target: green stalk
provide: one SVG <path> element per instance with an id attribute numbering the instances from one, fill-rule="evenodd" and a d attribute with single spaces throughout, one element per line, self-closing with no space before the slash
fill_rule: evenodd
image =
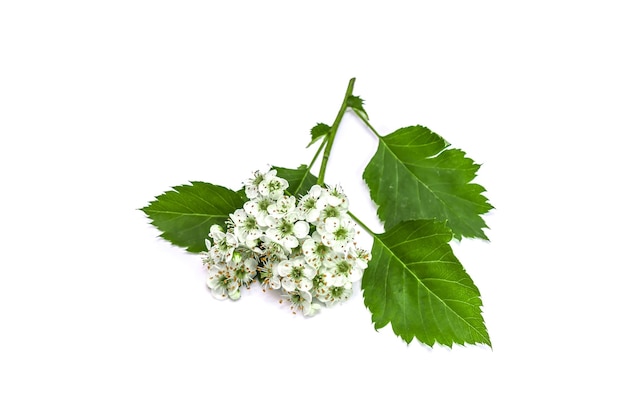
<path id="1" fill-rule="evenodd" d="M 324 185 L 324 177 L 333 143 L 339 126 L 343 116 L 348 108 L 347 104 L 348 100 L 352 95 L 355 79 L 353 77 L 349 82 L 341 107 L 326 139 L 326 143 L 318 177 L 318 185 Z"/>
<path id="2" fill-rule="evenodd" d="M 373 127 L 369 122 L 367 118 L 366 118 L 359 112 L 355 112 L 357 115 L 372 132 L 376 135 L 378 139 L 379 139 L 383 138 L 381 136 Z"/>
<path id="3" fill-rule="evenodd" d="M 375 238 L 376 234 L 365 224 L 357 217 L 352 213 L 353 212 L 348 211 L 348 215 L 367 233 L 371 236 Z"/>
<path id="4" fill-rule="evenodd" d="M 306 171 L 300 182 L 297 186 L 296 190 L 300 190 L 304 181 L 311 170 L 315 162 L 326 144 L 328 138 L 324 138 L 322 141 L 315 154 L 308 166 L 306 167 Z"/>
<path id="5" fill-rule="evenodd" d="M 313 158 L 307 167 L 307 174 L 309 173 L 311 169 L 318 157 L 321 152 L 324 148 L 327 142 L 327 138 L 324 138 L 321 143 Z"/>

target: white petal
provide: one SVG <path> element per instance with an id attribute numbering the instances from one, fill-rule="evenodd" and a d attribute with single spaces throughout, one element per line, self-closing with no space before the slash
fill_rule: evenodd
<path id="1" fill-rule="evenodd" d="M 295 290 L 296 288 L 295 282 L 290 278 L 288 277 L 286 277 L 281 280 L 282 286 L 287 292 L 291 292 Z"/>
<path id="2" fill-rule="evenodd" d="M 319 209 L 313 208 L 315 209 L 311 209 L 306 216 L 305 220 L 311 223 L 314 223 L 318 221 L 320 216 L 321 211 Z"/>
<path id="3" fill-rule="evenodd" d="M 227 298 L 228 295 L 226 293 L 223 289 L 212 289 L 212 292 L 211 292 L 213 296 L 214 297 L 219 300 L 223 300 Z"/>
<path id="4" fill-rule="evenodd" d="M 309 255 L 313 254 L 315 249 L 316 245 L 315 241 L 311 238 L 309 238 L 304 241 L 302 245 L 302 250 L 305 255 L 309 254 Z"/>
<path id="5" fill-rule="evenodd" d="M 253 199 L 257 197 L 258 195 L 258 189 L 256 185 L 246 185 L 245 188 L 245 193 L 248 199 Z"/>
<path id="6" fill-rule="evenodd" d="M 253 258 L 249 258 L 244 261 L 244 265 L 247 271 L 250 273 L 256 272 L 256 270 L 258 266 L 258 262 Z"/>
<path id="7" fill-rule="evenodd" d="M 275 289 L 275 290 L 280 288 L 281 287 L 281 283 L 279 278 L 275 276 L 274 275 L 271 279 L 270 277 L 269 284 L 270 288 Z"/>
<path id="8" fill-rule="evenodd" d="M 302 278 L 298 286 L 298 289 L 304 291 L 308 291 L 312 289 L 313 285 L 311 280 L 307 278 Z"/>
<path id="9" fill-rule="evenodd" d="M 299 244 L 299 243 L 298 239 L 294 236 L 291 235 L 284 237 L 282 241 L 282 245 L 288 249 L 296 248 Z"/>
<path id="10" fill-rule="evenodd" d="M 279 224 L 279 220 L 276 218 L 270 215 L 268 215 L 263 219 L 264 225 L 262 226 L 265 226 L 269 228 L 277 228 L 275 227 Z M 261 224 L 258 219 L 257 221 L 257 223 L 258 221 L 260 226 Z"/>
<path id="11" fill-rule="evenodd" d="M 259 211 L 259 206 L 257 202 L 255 201 L 248 201 L 244 203 L 243 208 L 246 212 L 247 213 L 253 216 L 257 215 Z"/>
<path id="12" fill-rule="evenodd" d="M 246 210 L 242 209 L 237 209 L 234 213 L 230 214 L 230 217 L 236 225 L 240 225 L 244 223 L 247 218 Z"/>
<path id="13" fill-rule="evenodd" d="M 304 265 L 303 274 L 306 278 L 312 279 L 317 273 L 317 269 L 314 268 L 308 264 Z"/>
<path id="14" fill-rule="evenodd" d="M 308 193 L 311 196 L 315 198 L 319 198 L 320 197 L 322 192 L 322 188 L 320 185 L 316 184 L 312 186 Z"/>
<path id="15" fill-rule="evenodd" d="M 353 267 L 351 273 L 349 277 L 350 282 L 356 282 L 362 279 L 363 274 L 363 270 L 359 268 Z"/>
<path id="16" fill-rule="evenodd" d="M 265 232 L 265 236 L 271 240 L 272 241 L 276 242 L 280 242 L 281 236 L 280 232 L 276 229 L 274 228 L 270 228 Z"/>
<path id="17" fill-rule="evenodd" d="M 326 200 L 327 200 L 328 204 L 334 207 L 335 207 L 341 204 L 342 202 L 342 200 L 336 196 L 330 195 L 329 194 Z"/>
<path id="18" fill-rule="evenodd" d="M 224 233 L 219 225 L 215 224 L 211 226 L 210 230 L 209 235 L 213 240 L 215 242 L 219 241 L 225 237 L 225 233 Z"/>
<path id="19" fill-rule="evenodd" d="M 294 232 L 295 237 L 301 239 L 307 236 L 309 232 L 309 223 L 304 221 L 297 221 L 294 225 L 293 234 Z"/>
<path id="20" fill-rule="evenodd" d="M 291 271 L 292 267 L 292 262 L 288 260 L 286 260 L 280 262 L 276 269 L 276 271 L 279 275 L 284 277 L 288 276 Z"/>
<path id="21" fill-rule="evenodd" d="M 330 232 L 334 232 L 339 228 L 340 224 L 341 224 L 339 219 L 335 217 L 330 217 L 325 220 L 324 225 L 326 231 Z"/>
<path id="22" fill-rule="evenodd" d="M 238 241 L 236 236 L 232 233 L 227 233 L 225 236 L 227 245 L 230 247 L 235 247 L 238 245 Z"/>

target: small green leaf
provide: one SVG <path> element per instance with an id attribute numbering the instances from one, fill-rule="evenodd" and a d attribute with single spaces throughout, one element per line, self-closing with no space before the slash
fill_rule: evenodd
<path id="1" fill-rule="evenodd" d="M 470 182 L 475 178 L 479 165 L 466 157 L 463 151 L 456 149 L 448 149 L 449 144 L 437 134 L 422 126 L 414 126 L 400 129 L 381 138 L 376 152 L 366 167 L 363 176 L 370 190 L 371 198 L 379 205 L 378 212 L 379 217 L 388 229 L 402 221 L 414 219 L 436 219 L 447 222 L 455 237 L 475 237 L 488 239 L 482 229 L 488 227 L 481 216 L 493 208 L 484 195 L 485 190 L 482 186 Z"/>
<path id="2" fill-rule="evenodd" d="M 208 236 L 210 228 L 213 224 L 221 224 L 237 209 L 242 207 L 244 202 L 240 193 L 231 190 L 224 187 L 202 182 L 192 182 L 191 185 L 183 185 L 177 186 L 159 196 L 147 206 L 141 209 L 151 220 L 153 225 L 162 232 L 160 236 L 175 245 L 185 248 L 190 252 L 196 253 L 206 250 L 205 240 Z"/>
<path id="3" fill-rule="evenodd" d="M 400 223 L 387 232 L 375 235 L 370 262 L 362 277 L 362 287 L 365 304 L 372 313 L 372 320 L 377 330 L 390 323 L 395 334 L 408 343 L 415 338 L 431 347 L 436 343 L 448 346 L 454 344 L 474 344 L 481 343 L 491 345 L 481 312 L 482 303 L 478 289 L 453 253 L 448 243 L 452 236 L 451 231 L 442 223 L 432 220 L 418 220 Z"/>
<path id="4" fill-rule="evenodd" d="M 310 173 L 309 167 L 305 165 L 301 165 L 296 169 L 292 169 L 277 167 L 271 167 L 277 170 L 277 175 L 282 178 L 288 181 L 289 185 L 287 191 L 292 195 L 297 197 L 306 194 L 312 186 L 316 184 L 317 180 L 317 177 Z"/>
<path id="5" fill-rule="evenodd" d="M 307 146 L 307 148 L 319 140 L 325 137 L 330 131 L 331 127 L 323 123 L 319 123 L 313 127 L 310 132 L 311 134 L 311 141 Z"/>
<path id="6" fill-rule="evenodd" d="M 347 106 L 351 108 L 356 112 L 360 114 L 363 118 L 367 120 L 368 116 L 363 106 L 364 102 L 365 101 L 358 96 L 350 96 L 347 100 Z"/>

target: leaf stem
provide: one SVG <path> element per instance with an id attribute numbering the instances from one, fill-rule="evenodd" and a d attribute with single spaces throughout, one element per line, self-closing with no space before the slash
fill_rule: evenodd
<path id="1" fill-rule="evenodd" d="M 373 127 L 370 123 L 367 118 L 366 118 L 359 112 L 355 112 L 357 115 L 365 124 L 380 140 L 382 137 Z"/>
<path id="2" fill-rule="evenodd" d="M 326 139 L 326 143 L 318 177 L 318 185 L 324 185 L 324 177 L 333 143 L 340 123 L 348 107 L 348 100 L 352 95 L 355 79 L 353 77 L 349 82 L 341 107 Z"/>
<path id="3" fill-rule="evenodd" d="M 328 138 L 324 138 L 321 143 L 311 161 L 307 167 L 306 168 L 306 172 L 305 174 L 298 185 L 296 190 L 299 190 L 307 176 L 310 173 L 313 166 L 319 155 L 324 148 L 326 144 Z"/>
<path id="4" fill-rule="evenodd" d="M 309 164 L 307 168 L 307 172 L 310 172 L 311 169 L 318 157 L 321 152 L 324 148 L 327 142 L 327 138 L 324 138 L 321 143 L 313 158 Z"/>
<path id="5" fill-rule="evenodd" d="M 376 237 L 376 233 L 375 233 L 364 223 L 350 211 L 348 211 L 348 215 L 362 228 L 371 236 L 375 238 Z"/>

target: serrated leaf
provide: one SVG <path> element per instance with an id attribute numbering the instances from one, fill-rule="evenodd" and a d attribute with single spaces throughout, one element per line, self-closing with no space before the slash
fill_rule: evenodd
<path id="1" fill-rule="evenodd" d="M 187 249 L 187 251 L 196 253 L 206 250 L 205 240 L 212 224 L 223 224 L 230 214 L 243 206 L 244 201 L 239 193 L 221 186 L 200 182 L 193 182 L 189 185 L 180 185 L 158 196 L 147 206 L 141 209 L 151 220 L 153 225 L 162 232 L 160 236 L 173 244 Z"/>
<path id="2" fill-rule="evenodd" d="M 438 343 L 443 345 L 484 343 L 491 345 L 481 312 L 482 303 L 478 289 L 453 253 L 448 243 L 452 237 L 451 231 L 442 223 L 432 220 L 418 220 L 400 223 L 387 232 L 375 235 L 370 262 L 362 277 L 362 287 L 365 304 L 372 313 L 372 320 L 377 330 L 390 323 L 395 334 L 409 344 L 414 338 L 430 346 Z"/>
<path id="3" fill-rule="evenodd" d="M 323 123 L 318 123 L 312 128 L 310 132 L 311 134 L 311 140 L 309 144 L 308 143 L 307 148 L 319 140 L 325 137 L 330 131 L 331 127 Z"/>
<path id="4" fill-rule="evenodd" d="M 368 116 L 363 106 L 365 101 L 358 96 L 350 96 L 347 100 L 347 106 L 351 108 L 355 111 L 359 113 L 366 119 L 368 119 Z"/>
<path id="5" fill-rule="evenodd" d="M 366 167 L 363 176 L 370 190 L 372 200 L 379 205 L 378 215 L 388 229 L 402 221 L 414 219 L 435 219 L 446 221 L 456 238 L 468 237 L 488 238 L 482 230 L 487 227 L 481 215 L 493 208 L 484 195 L 485 190 L 482 186 L 470 182 L 475 178 L 479 165 L 466 157 L 463 151 L 456 149 L 448 149 L 449 144 L 441 137 L 424 126 L 414 126 L 400 129 L 381 138 L 376 152 Z"/>
<path id="6" fill-rule="evenodd" d="M 310 171 L 306 165 L 301 165 L 296 169 L 292 169 L 277 167 L 271 167 L 277 170 L 277 175 L 288 181 L 289 185 L 287 191 L 292 195 L 297 197 L 306 194 L 312 186 L 316 184 L 317 180 L 317 177 L 310 173 Z"/>

